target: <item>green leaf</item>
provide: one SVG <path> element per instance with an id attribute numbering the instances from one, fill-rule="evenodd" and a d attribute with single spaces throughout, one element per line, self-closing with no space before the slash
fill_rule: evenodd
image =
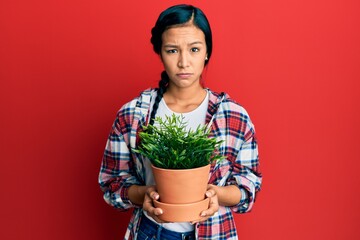
<path id="1" fill-rule="evenodd" d="M 186 131 L 186 124 L 183 116 L 177 116 L 174 114 L 163 119 L 156 117 L 154 125 L 143 126 L 144 131 L 139 134 L 140 140 L 140 144 L 137 149 L 133 149 L 133 151 L 146 157 L 157 167 L 175 169 L 186 169 L 204 166 L 214 161 L 219 161 L 225 157 L 219 155 L 215 155 L 215 153 L 223 141 L 215 138 L 210 138 L 210 127 L 200 125 L 194 130 Z"/>

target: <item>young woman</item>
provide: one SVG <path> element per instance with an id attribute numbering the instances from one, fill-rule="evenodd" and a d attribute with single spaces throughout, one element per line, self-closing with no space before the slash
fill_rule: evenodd
<path id="1" fill-rule="evenodd" d="M 209 63 L 212 51 L 212 38 L 210 26 L 206 17 L 200 9 L 189 5 L 177 5 L 167 9 L 161 13 L 152 31 L 152 36 L 151 40 L 154 50 L 160 57 L 165 69 L 162 73 L 158 88 L 145 90 L 136 98 L 124 105 L 119 111 L 108 139 L 99 176 L 99 183 L 107 203 L 121 210 L 135 208 L 124 239 L 237 239 L 237 233 L 232 212 L 242 213 L 250 211 L 255 200 L 256 193 L 260 190 L 261 182 L 261 175 L 258 170 L 259 165 L 257 144 L 253 125 L 245 109 L 224 93 L 217 93 L 202 87 L 200 81 L 204 67 Z M 211 170 L 208 188 L 206 195 L 210 200 L 209 208 L 201 213 L 201 220 L 194 222 L 164 223 L 157 217 L 162 214 L 162 209 L 153 207 L 152 201 L 159 198 L 151 171 L 149 161 L 130 150 L 136 147 L 139 140 L 138 133 L 144 125 L 153 124 L 156 116 L 164 117 L 173 114 L 180 114 L 186 119 L 189 128 L 195 128 L 200 124 L 210 124 L 212 135 L 220 139 L 225 140 L 219 148 L 220 153 L 227 158 L 217 163 Z"/>

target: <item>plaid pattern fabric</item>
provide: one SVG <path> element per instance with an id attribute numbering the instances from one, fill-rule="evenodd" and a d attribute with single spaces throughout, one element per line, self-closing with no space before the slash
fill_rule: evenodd
<path id="1" fill-rule="evenodd" d="M 258 151 L 254 127 L 245 109 L 235 102 L 226 93 L 219 94 L 208 90 L 210 94 L 206 122 L 211 128 L 211 136 L 224 140 L 219 149 L 220 154 L 227 156 L 225 160 L 212 165 L 209 183 L 220 186 L 237 185 L 242 193 L 242 199 L 237 205 L 230 207 L 221 206 L 216 214 L 205 222 L 197 224 L 195 228 L 197 239 L 238 239 L 232 212 L 243 213 L 251 210 L 255 201 L 256 193 L 260 190 L 262 177 L 259 171 Z M 108 139 L 105 150 L 99 175 L 100 188 L 104 193 L 104 198 L 107 203 L 120 210 L 134 209 L 129 225 L 124 239 L 136 239 L 136 233 L 142 213 L 142 209 L 132 204 L 128 197 L 128 187 L 134 184 L 145 185 L 145 171 L 142 157 L 130 150 L 138 145 L 138 134 L 144 125 L 148 122 L 151 99 L 156 96 L 156 89 L 147 89 L 139 97 L 127 103 L 119 110 Z"/>

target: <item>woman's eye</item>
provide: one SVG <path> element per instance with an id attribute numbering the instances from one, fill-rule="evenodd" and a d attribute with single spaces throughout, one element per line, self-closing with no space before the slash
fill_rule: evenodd
<path id="1" fill-rule="evenodd" d="M 177 50 L 175 49 L 170 49 L 165 51 L 168 53 L 177 53 Z"/>
<path id="2" fill-rule="evenodd" d="M 191 48 L 191 52 L 199 52 L 199 48 Z"/>

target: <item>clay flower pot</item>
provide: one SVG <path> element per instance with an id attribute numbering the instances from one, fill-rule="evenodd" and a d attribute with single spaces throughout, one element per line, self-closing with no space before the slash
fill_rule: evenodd
<path id="1" fill-rule="evenodd" d="M 143 131 L 139 132 L 140 141 L 139 146 L 133 149 L 134 153 L 140 154 L 144 157 L 148 158 L 152 164 L 152 169 L 158 193 L 160 197 L 158 201 L 154 201 L 154 205 L 162 209 L 164 213 L 158 217 L 164 221 L 177 222 L 182 222 L 198 220 L 202 211 L 208 209 L 209 199 L 205 197 L 209 176 L 210 164 L 225 158 L 217 152 L 217 148 L 223 141 L 211 136 L 211 128 L 207 125 L 199 125 L 195 130 L 187 130 L 187 123 L 183 116 L 178 116 L 174 114 L 163 119 L 157 116 L 154 123 L 143 126 Z"/>
<path id="2" fill-rule="evenodd" d="M 163 214 L 159 216 L 160 219 L 171 222 L 180 222 L 191 221 L 199 219 L 201 211 L 208 209 L 209 199 L 205 197 L 209 176 L 210 164 L 203 167 L 188 169 L 166 169 L 158 168 L 152 165 L 152 169 L 158 193 L 160 197 L 158 201 L 154 201 L 154 206 L 163 209 Z"/>

